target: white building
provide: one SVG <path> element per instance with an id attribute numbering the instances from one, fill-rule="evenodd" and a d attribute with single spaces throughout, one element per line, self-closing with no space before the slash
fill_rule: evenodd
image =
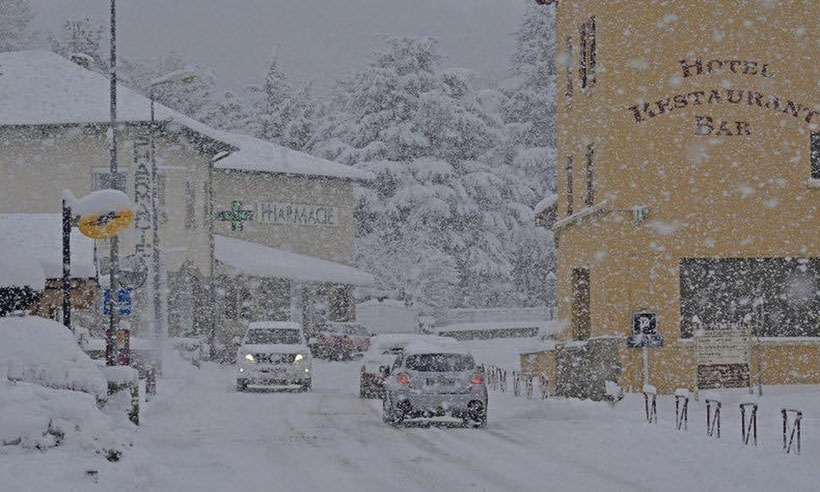
<path id="1" fill-rule="evenodd" d="M 168 320 L 170 333 L 210 333 L 212 317 L 217 320 L 216 332 L 228 336 L 238 333 L 248 321 L 259 319 L 296 319 L 312 323 L 318 314 L 338 319 L 352 318 L 351 288 L 372 283 L 372 276 L 354 268 L 354 186 L 369 174 L 247 136 L 218 131 L 157 104 L 155 133 L 160 239 L 169 290 Z M 0 170 L 0 213 L 59 213 L 62 189 L 69 189 L 79 197 L 110 183 L 107 131 L 109 126 L 109 80 L 48 51 L 0 52 Z M 118 89 L 118 155 L 121 188 L 134 200 L 135 224 L 121 235 L 121 255 L 140 254 L 151 264 L 151 148 L 150 101 L 121 85 Z M 107 271 L 107 241 L 97 241 L 97 257 L 101 275 Z M 137 312 L 146 313 L 147 286 L 136 291 Z M 131 325 L 138 333 L 145 320 L 133 315 Z M 218 279 L 213 290 L 209 278 Z"/>

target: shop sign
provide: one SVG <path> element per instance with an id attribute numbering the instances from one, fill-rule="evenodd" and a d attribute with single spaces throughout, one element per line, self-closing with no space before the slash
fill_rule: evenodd
<path id="1" fill-rule="evenodd" d="M 325 227 L 337 227 L 338 208 L 333 206 L 287 203 L 267 202 L 259 202 L 257 205 L 257 212 L 256 216 L 260 222 L 278 225 L 291 225 Z"/>

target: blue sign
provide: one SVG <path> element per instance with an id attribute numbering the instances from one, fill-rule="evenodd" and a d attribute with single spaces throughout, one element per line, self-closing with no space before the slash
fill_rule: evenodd
<path id="1" fill-rule="evenodd" d="M 657 331 L 657 321 L 655 313 L 643 312 L 632 314 L 632 333 L 627 339 L 627 345 L 629 348 L 652 347 L 663 347 L 663 338 Z"/>
<path id="2" fill-rule="evenodd" d="M 132 314 L 132 291 L 128 289 L 119 289 L 115 305 L 117 314 L 120 316 L 126 316 Z M 103 311 L 104 315 L 110 315 L 109 302 L 110 304 L 111 293 L 110 289 L 105 289 L 103 299 Z"/>

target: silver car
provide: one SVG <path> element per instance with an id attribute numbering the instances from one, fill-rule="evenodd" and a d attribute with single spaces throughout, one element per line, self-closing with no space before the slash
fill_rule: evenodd
<path id="1" fill-rule="evenodd" d="M 465 424 L 484 428 L 487 423 L 487 391 L 482 368 L 476 365 L 472 355 L 458 348 L 445 348 L 432 346 L 414 347 L 410 345 L 398 356 L 392 366 L 381 368 L 384 379 L 383 414 L 384 421 L 393 425 L 398 425 L 410 419 L 459 420 Z"/>

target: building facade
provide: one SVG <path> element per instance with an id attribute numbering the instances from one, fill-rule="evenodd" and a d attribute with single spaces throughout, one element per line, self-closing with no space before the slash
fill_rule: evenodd
<path id="1" fill-rule="evenodd" d="M 543 370 L 550 373 L 559 393 L 601 398 L 609 379 L 634 392 L 648 382 L 667 394 L 678 388 L 737 386 L 757 382 L 759 360 L 763 384 L 820 383 L 820 84 L 820 45 L 816 42 L 820 28 L 812 19 L 818 5 L 811 0 L 779 1 L 672 2 L 653 0 L 559 0 L 556 7 L 558 196 L 553 226 L 558 248 L 557 286 L 559 314 L 566 322 L 558 349 L 541 354 Z M 750 336 L 743 360 L 733 360 L 738 335 L 709 359 L 705 351 L 713 331 L 730 329 Z"/>
<path id="2" fill-rule="evenodd" d="M 133 201 L 134 224 L 120 234 L 120 256 L 136 255 L 152 266 L 153 219 L 152 190 L 156 189 L 157 218 L 162 265 L 161 277 L 168 303 L 161 308 L 170 335 L 211 335 L 211 341 L 229 348 L 231 339 L 242 334 L 249 322 L 260 320 L 292 320 L 310 322 L 321 316 L 345 320 L 352 316 L 352 288 L 373 282 L 372 276 L 355 268 L 353 208 L 355 185 L 370 176 L 357 170 L 247 136 L 218 131 L 157 104 L 155 125 L 150 122 L 150 100 L 120 86 L 118 93 L 119 128 L 118 135 L 119 188 Z M 53 53 L 34 51 L 0 53 L 6 83 L 0 106 L 0 165 L 4 179 L 0 181 L 0 214 L 59 214 L 64 189 L 79 197 L 110 186 L 108 137 L 108 80 Z M 134 290 L 134 314 L 123 318 L 123 327 L 131 328 L 135 335 L 148 337 L 150 286 L 150 281 Z M 101 284 L 107 283 L 109 241 L 96 240 L 95 256 Z M 151 176 L 154 163 L 157 171 L 156 184 Z M 11 230 L 1 230 L 0 234 L 16 234 Z"/>

